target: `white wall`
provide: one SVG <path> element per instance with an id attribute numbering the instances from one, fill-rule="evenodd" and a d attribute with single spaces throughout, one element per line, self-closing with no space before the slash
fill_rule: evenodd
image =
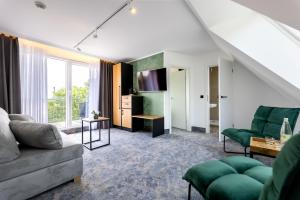
<path id="1" fill-rule="evenodd" d="M 218 57 L 223 54 L 219 51 L 192 56 L 174 52 L 166 51 L 164 54 L 164 67 L 169 68 L 173 67 L 176 68 L 183 68 L 187 69 L 189 80 L 189 102 L 187 102 L 189 105 L 188 115 L 187 118 L 188 123 L 187 125 L 189 131 L 191 126 L 202 127 L 208 127 L 208 120 L 207 116 L 208 108 L 207 110 L 208 74 L 208 66 L 218 65 Z M 165 92 L 165 124 L 166 128 L 170 128 L 171 124 L 170 118 L 171 114 L 170 101 L 170 96 L 169 92 Z M 204 99 L 200 99 L 200 95 L 204 95 L 206 97 Z"/>
<path id="2" fill-rule="evenodd" d="M 300 107 L 300 102 L 294 98 L 277 91 L 275 86 L 271 86 L 258 77 L 239 62 L 235 61 L 234 67 L 233 80 L 233 121 L 236 128 L 250 128 L 252 119 L 257 108 L 261 105 L 284 107 Z M 187 119 L 189 123 L 187 125 L 189 131 L 192 126 L 209 128 L 208 113 L 208 101 L 207 97 L 208 93 L 208 66 L 218 65 L 218 57 L 228 57 L 219 51 L 193 56 L 174 52 L 166 51 L 164 54 L 164 66 L 167 68 L 186 68 L 189 78 L 189 103 L 188 101 L 189 107 Z M 165 94 L 164 102 L 165 114 L 165 128 L 171 128 L 171 119 L 170 94 L 168 90 Z M 300 131 L 300 117 L 299 119 L 295 131 Z M 200 99 L 200 95 L 205 95 L 205 99 Z"/>
<path id="3" fill-rule="evenodd" d="M 278 92 L 273 88 L 260 79 L 245 67 L 241 63 L 235 62 L 233 77 L 233 117 L 234 123 L 236 128 L 250 128 L 252 119 L 257 108 L 261 105 L 283 107 L 300 107 L 300 102 L 292 98 L 293 97 L 286 96 Z M 300 130 L 299 128 L 300 122 L 297 125 L 296 131 Z"/>

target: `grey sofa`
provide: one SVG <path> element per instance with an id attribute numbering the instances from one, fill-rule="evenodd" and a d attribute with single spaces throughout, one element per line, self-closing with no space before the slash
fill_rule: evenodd
<path id="1" fill-rule="evenodd" d="M 79 182 L 83 171 L 83 160 L 82 156 L 83 152 L 83 148 L 81 144 L 76 142 L 72 137 L 61 133 L 64 148 L 56 150 L 50 150 L 40 149 L 19 145 L 20 155 L 14 160 L 0 164 L 0 199 L 3 200 L 9 199 L 10 200 L 20 200 L 30 198 L 61 184 L 73 180 L 75 182 Z M 10 118 L 16 119 L 15 115 Z"/>

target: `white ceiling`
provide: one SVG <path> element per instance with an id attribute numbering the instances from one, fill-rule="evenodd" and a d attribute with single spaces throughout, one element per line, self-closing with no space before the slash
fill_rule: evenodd
<path id="1" fill-rule="evenodd" d="M 195 54 L 216 49 L 214 42 L 213 42 L 189 9 L 183 0 L 135 0 L 134 5 L 138 8 L 138 12 L 136 16 L 131 15 L 128 8 L 125 9 L 105 25 L 99 33 L 98 39 L 91 38 L 84 42 L 81 48 L 84 53 L 115 61 L 120 60 L 125 61 L 139 58 L 151 54 L 165 50 L 174 51 L 189 54 Z M 46 10 L 37 9 L 33 4 L 33 0 L 0 0 L 0 30 L 25 38 L 34 40 L 61 47 L 68 49 L 72 49 L 74 45 L 123 4 L 126 0 L 91 0 L 87 1 L 77 0 L 42 0 L 48 5 Z"/>

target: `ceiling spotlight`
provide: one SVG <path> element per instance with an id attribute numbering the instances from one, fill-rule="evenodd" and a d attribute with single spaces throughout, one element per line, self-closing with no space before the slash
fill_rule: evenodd
<path id="1" fill-rule="evenodd" d="M 43 10 L 47 8 L 46 4 L 40 1 L 35 1 L 34 3 L 37 8 L 42 9 L 43 9 Z"/>
<path id="2" fill-rule="evenodd" d="M 98 38 L 98 34 L 96 29 L 95 32 L 93 36 L 93 38 L 96 38 L 94 39 Z"/>
<path id="3" fill-rule="evenodd" d="M 131 8 L 130 6 L 130 12 L 133 16 L 134 15 L 138 12 L 137 11 L 136 7 L 132 6 Z"/>

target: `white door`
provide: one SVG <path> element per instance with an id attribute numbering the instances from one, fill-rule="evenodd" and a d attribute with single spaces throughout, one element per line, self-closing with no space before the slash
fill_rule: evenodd
<path id="1" fill-rule="evenodd" d="M 186 71 L 184 70 L 175 69 L 171 69 L 170 76 L 170 83 L 171 103 L 171 123 L 172 127 L 178 128 L 187 130 L 186 129 L 186 78 Z"/>
<path id="2" fill-rule="evenodd" d="M 219 58 L 219 106 L 220 104 L 219 113 L 219 140 L 222 141 L 223 139 L 221 132 L 225 129 L 234 127 L 233 126 L 233 92 L 232 87 L 233 89 L 233 62 L 222 58 Z"/>

